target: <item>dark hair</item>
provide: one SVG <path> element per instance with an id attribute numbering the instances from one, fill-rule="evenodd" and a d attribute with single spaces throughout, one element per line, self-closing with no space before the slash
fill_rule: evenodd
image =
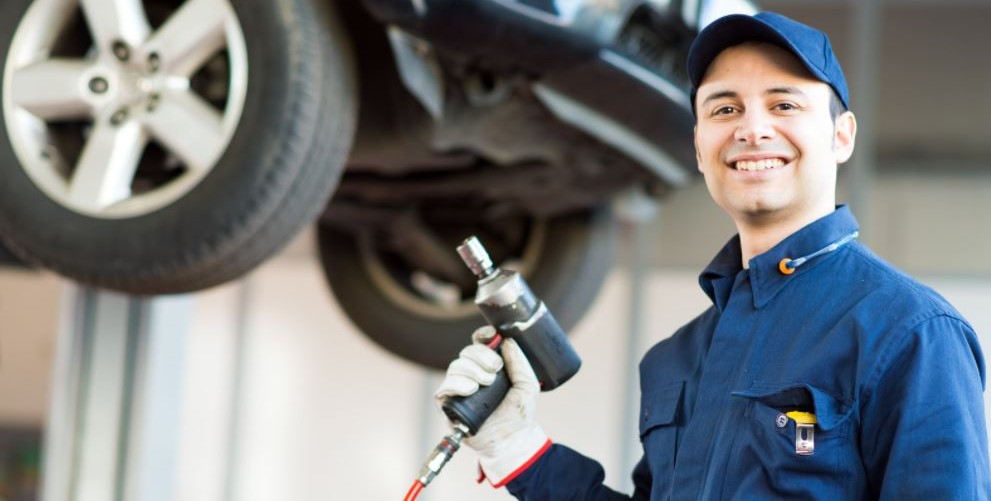
<path id="1" fill-rule="evenodd" d="M 829 110 L 833 120 L 835 121 L 839 116 L 847 110 L 842 103 L 838 95 L 835 91 L 831 91 L 830 95 L 830 99 Z"/>

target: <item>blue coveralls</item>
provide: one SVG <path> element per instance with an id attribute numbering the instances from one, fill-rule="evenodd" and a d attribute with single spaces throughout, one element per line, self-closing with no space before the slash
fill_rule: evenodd
<path id="1" fill-rule="evenodd" d="M 940 295 L 893 268 L 856 241 L 811 259 L 787 275 L 778 270 L 780 260 L 812 254 L 857 231 L 857 221 L 844 206 L 804 228 L 742 267 L 738 236 L 728 243 L 700 276 L 700 284 L 714 305 L 647 353 L 640 365 L 641 403 L 639 430 L 644 454 L 633 474 L 636 500 L 761 500 L 768 499 L 839 500 L 983 500 L 989 497 L 989 462 L 982 393 L 985 379 L 984 360 L 973 328 Z M 558 443 L 506 487 L 522 500 L 631 499 L 602 485 L 603 471 L 598 463 Z M 811 455 L 797 454 L 798 426 L 788 411 L 815 414 Z"/>

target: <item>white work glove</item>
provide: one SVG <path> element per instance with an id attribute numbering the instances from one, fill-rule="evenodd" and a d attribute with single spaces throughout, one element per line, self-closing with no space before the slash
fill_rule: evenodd
<path id="1" fill-rule="evenodd" d="M 551 445 L 547 435 L 535 420 L 536 398 L 539 391 L 539 384 L 532 368 L 516 342 L 511 339 L 505 339 L 500 346 L 502 357 L 485 345 L 497 333 L 490 325 L 476 330 L 472 335 L 473 343 L 462 350 L 458 358 L 450 364 L 445 379 L 435 393 L 435 397 L 440 401 L 449 396 L 468 396 L 477 391 L 480 385 L 489 385 L 495 380 L 496 374 L 504 366 L 512 385 L 504 399 L 475 435 L 466 438 L 464 442 L 478 453 L 480 466 L 484 474 L 495 487 L 501 487 L 513 479 L 541 455 Z"/>

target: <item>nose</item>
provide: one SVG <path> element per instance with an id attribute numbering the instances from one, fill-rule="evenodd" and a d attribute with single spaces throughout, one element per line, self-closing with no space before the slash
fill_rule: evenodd
<path id="1" fill-rule="evenodd" d="M 765 113 L 758 111 L 748 111 L 741 119 L 735 133 L 735 139 L 741 143 L 755 145 L 760 144 L 773 139 L 775 135 L 775 130 L 772 125 L 771 118 Z"/>

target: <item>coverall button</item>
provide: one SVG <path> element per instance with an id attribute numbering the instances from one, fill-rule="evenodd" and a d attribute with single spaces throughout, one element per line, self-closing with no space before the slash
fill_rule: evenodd
<path id="1" fill-rule="evenodd" d="M 788 419 L 786 415 L 782 413 L 779 413 L 776 419 L 776 423 L 775 423 L 777 427 L 782 428 L 786 426 L 788 421 Z"/>

